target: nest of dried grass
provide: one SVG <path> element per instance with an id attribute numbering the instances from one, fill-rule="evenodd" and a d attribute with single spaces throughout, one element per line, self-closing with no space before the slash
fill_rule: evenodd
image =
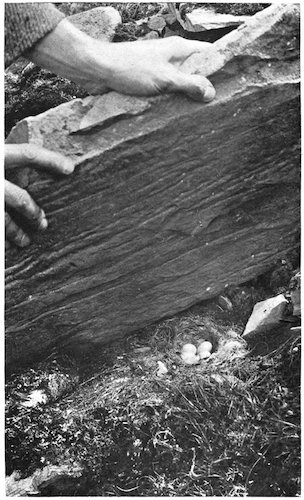
<path id="1" fill-rule="evenodd" d="M 262 357 L 253 357 L 236 329 L 220 326 L 210 318 L 188 315 L 165 321 L 148 331 L 146 336 L 128 339 L 123 345 L 113 344 L 104 351 L 104 365 L 89 379 L 83 380 L 74 394 L 63 399 L 60 404 L 33 410 L 28 424 L 28 434 L 22 433 L 23 441 L 13 439 L 9 439 L 11 467 L 14 471 L 21 462 L 20 454 L 31 453 L 31 465 L 60 464 L 63 460 L 79 464 L 83 471 L 81 480 L 77 477 L 72 494 L 108 496 L 265 496 L 269 495 L 294 496 L 299 492 L 299 456 L 300 410 L 299 393 L 300 355 L 299 340 L 290 340 L 273 353 Z M 181 346 L 187 342 L 198 343 L 204 339 L 212 340 L 214 351 L 212 356 L 197 366 L 185 366 L 180 357 Z M 165 362 L 169 373 L 163 377 L 157 376 L 157 361 Z M 35 454 L 30 443 L 35 431 Z M 54 490 L 42 490 L 43 495 L 53 494 Z M 14 421 L 10 420 L 10 433 L 14 431 Z M 56 493 L 71 495 L 71 483 L 68 491 Z"/>

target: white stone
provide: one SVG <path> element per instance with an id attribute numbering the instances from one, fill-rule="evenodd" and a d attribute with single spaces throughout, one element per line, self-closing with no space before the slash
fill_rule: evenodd
<path id="1" fill-rule="evenodd" d="M 199 32 L 216 29 L 234 26 L 238 26 L 242 24 L 248 20 L 251 16 L 238 16 L 227 14 L 220 14 L 209 8 L 198 8 L 189 13 L 185 14 L 185 20 L 178 19 L 185 30 L 193 32 Z"/>
<path id="2" fill-rule="evenodd" d="M 261 302 L 259 302 L 255 305 L 252 313 L 248 321 L 243 334 L 243 338 L 251 334 L 276 325 L 279 325 L 282 317 L 282 314 L 286 306 L 287 301 L 283 294 L 279 295 L 271 298 Z"/>

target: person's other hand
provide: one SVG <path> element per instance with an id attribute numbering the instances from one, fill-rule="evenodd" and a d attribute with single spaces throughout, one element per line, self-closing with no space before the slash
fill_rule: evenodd
<path id="1" fill-rule="evenodd" d="M 14 221 L 13 212 L 17 213 L 35 229 L 40 231 L 46 229 L 48 225 L 47 219 L 45 213 L 35 202 L 26 190 L 6 180 L 5 181 L 5 224 L 6 242 L 12 243 L 19 247 L 26 247 L 30 242 L 30 238 L 22 228 Z M 30 165 L 38 169 L 46 169 L 54 172 L 68 175 L 74 171 L 74 165 L 72 160 L 57 153 L 35 145 L 23 144 L 5 144 L 5 169 L 7 170 Z"/>

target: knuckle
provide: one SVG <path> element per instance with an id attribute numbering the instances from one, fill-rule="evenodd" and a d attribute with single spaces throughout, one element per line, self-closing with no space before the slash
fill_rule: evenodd
<path id="1" fill-rule="evenodd" d="M 23 211 L 27 211 L 30 207 L 30 198 L 26 191 L 23 191 L 23 192 L 19 194 L 17 202 L 19 208 Z"/>
<path id="2" fill-rule="evenodd" d="M 17 227 L 16 228 L 13 235 L 15 241 L 20 243 L 22 241 L 23 237 L 24 234 L 22 230 Z"/>
<path id="3" fill-rule="evenodd" d="M 21 212 L 26 212 L 31 211 L 32 207 L 32 200 L 29 194 L 25 190 L 21 189 L 17 195 L 16 198 L 16 208 Z"/>
<path id="4" fill-rule="evenodd" d="M 24 158 L 25 161 L 29 163 L 36 162 L 38 153 L 37 150 L 37 148 L 33 145 L 25 144 L 23 147 L 23 151 L 22 151 Z"/>

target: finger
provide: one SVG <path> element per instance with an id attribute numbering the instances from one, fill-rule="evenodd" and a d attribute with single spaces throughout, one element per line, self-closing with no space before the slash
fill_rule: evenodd
<path id="1" fill-rule="evenodd" d="M 29 144 L 5 144 L 5 167 L 8 168 L 18 167 L 30 164 L 38 168 L 45 169 L 55 172 L 61 173 L 66 175 L 71 174 L 74 170 L 75 165 L 71 159 L 53 151 L 50 151 L 40 146 Z"/>
<path id="2" fill-rule="evenodd" d="M 182 92 L 186 94 L 194 100 L 208 103 L 214 99 L 216 94 L 215 89 L 211 83 L 208 79 L 200 75 L 195 74 L 191 75 L 185 74 L 177 70 L 170 75 L 170 82 L 168 85 L 168 90 L 171 92 Z"/>
<path id="3" fill-rule="evenodd" d="M 6 248 L 10 247 L 9 242 L 13 243 L 19 247 L 23 247 L 27 246 L 30 242 L 30 241 L 29 237 L 25 234 L 23 230 L 17 226 L 8 213 L 6 211 L 5 216 L 5 230 L 6 240 L 8 240 L 8 247 L 6 241 Z"/>
<path id="4" fill-rule="evenodd" d="M 39 230 L 43 230 L 47 228 L 48 224 L 44 211 L 37 205 L 28 193 L 28 192 L 6 180 L 5 181 L 5 203 L 10 207 L 15 209 L 22 215 L 29 220 L 34 227 Z"/>

